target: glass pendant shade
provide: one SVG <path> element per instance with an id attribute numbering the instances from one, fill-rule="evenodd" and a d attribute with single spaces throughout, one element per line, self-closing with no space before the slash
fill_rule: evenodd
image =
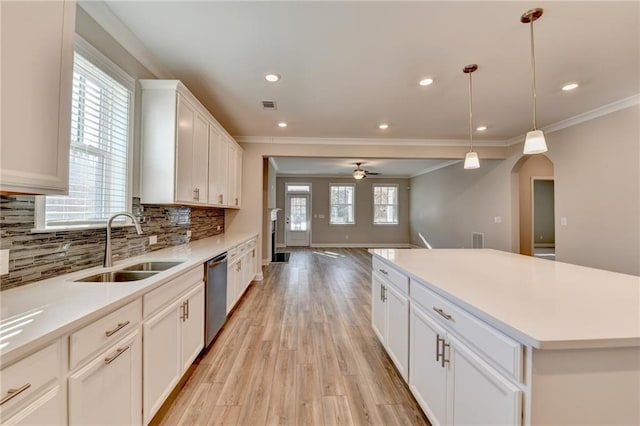
<path id="1" fill-rule="evenodd" d="M 356 170 L 353 172 L 353 176 L 356 180 L 360 180 L 366 177 L 366 173 L 362 170 Z"/>
<path id="2" fill-rule="evenodd" d="M 532 130 L 526 134 L 523 154 L 536 154 L 543 153 L 547 151 L 547 147 L 544 135 L 542 130 Z"/>
<path id="3" fill-rule="evenodd" d="M 472 151 L 471 151 L 466 154 L 464 164 L 464 169 L 476 169 L 480 167 L 479 158 L 477 153 Z"/>

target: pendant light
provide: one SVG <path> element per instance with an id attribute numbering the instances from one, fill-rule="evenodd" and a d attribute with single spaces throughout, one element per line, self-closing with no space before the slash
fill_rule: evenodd
<path id="1" fill-rule="evenodd" d="M 464 169 L 476 169 L 480 167 L 479 159 L 477 153 L 473 151 L 473 135 L 472 112 L 472 73 L 476 71 L 478 68 L 477 64 L 470 64 L 463 67 L 463 72 L 469 75 L 469 124 L 470 146 L 470 151 L 466 153 L 464 164 Z"/>
<path id="2" fill-rule="evenodd" d="M 547 152 L 547 147 L 544 135 L 542 130 L 537 129 L 536 116 L 536 88 L 535 65 L 534 40 L 533 23 L 543 15 L 543 8 L 536 8 L 526 12 L 522 15 L 520 20 L 521 22 L 530 24 L 531 54 L 532 80 L 533 104 L 533 130 L 529 131 L 526 135 L 523 154 L 537 154 Z"/>

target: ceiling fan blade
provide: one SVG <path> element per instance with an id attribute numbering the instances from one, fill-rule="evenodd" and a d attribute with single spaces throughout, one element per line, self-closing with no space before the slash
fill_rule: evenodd
<path id="1" fill-rule="evenodd" d="M 368 175 L 380 175 L 383 173 L 377 172 L 372 172 L 366 171 L 364 172 Z"/>

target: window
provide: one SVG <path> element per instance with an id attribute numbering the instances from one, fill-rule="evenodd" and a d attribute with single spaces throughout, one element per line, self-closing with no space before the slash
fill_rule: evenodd
<path id="1" fill-rule="evenodd" d="M 373 223 L 379 225 L 398 225 L 398 185 L 388 184 L 373 184 Z"/>
<path id="2" fill-rule="evenodd" d="M 39 202 L 36 227 L 40 229 L 86 226 L 104 223 L 112 213 L 130 209 L 129 172 L 130 156 L 131 114 L 134 83 L 132 79 L 84 41 L 78 40 L 74 57 L 69 167 L 69 194 L 65 196 L 48 196 Z"/>
<path id="3" fill-rule="evenodd" d="M 311 191 L 311 184 L 293 183 L 287 183 L 286 186 L 286 191 L 289 192 L 307 192 L 307 193 Z"/>
<path id="4" fill-rule="evenodd" d="M 352 184 L 330 184 L 330 224 L 355 224 L 355 216 L 354 212 L 355 200 L 355 186 Z"/>

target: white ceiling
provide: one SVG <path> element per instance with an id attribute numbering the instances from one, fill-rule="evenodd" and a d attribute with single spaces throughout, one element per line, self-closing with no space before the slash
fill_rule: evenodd
<path id="1" fill-rule="evenodd" d="M 335 176 L 351 177 L 357 162 L 362 162 L 361 168 L 369 172 L 381 173 L 377 176 L 370 175 L 369 177 L 380 177 L 384 178 L 395 177 L 410 177 L 429 172 L 456 163 L 461 163 L 461 160 L 419 159 L 373 159 L 351 158 L 313 158 L 291 157 L 273 157 L 277 170 L 277 175 Z"/>
<path id="2" fill-rule="evenodd" d="M 533 7 L 544 7 L 544 15 L 535 25 L 538 90 L 538 127 L 555 123 L 640 92 L 639 1 L 616 2 L 484 1 L 364 2 L 333 2 L 319 1 L 259 2 L 109 1 L 108 6 L 173 75 L 183 81 L 233 135 L 344 138 L 468 139 L 468 77 L 461 72 L 465 64 L 478 63 L 479 69 L 474 75 L 474 121 L 490 128 L 476 137 L 487 140 L 506 140 L 525 133 L 531 126 L 529 27 L 519 22 L 520 14 Z M 271 85 L 262 78 L 267 71 L 282 74 L 282 81 Z M 567 81 L 578 81 L 581 88 L 569 94 L 559 89 Z M 417 81 L 426 75 L 436 79 L 431 87 L 418 87 Z M 276 100 L 277 111 L 262 110 L 261 100 Z M 376 127 L 383 121 L 392 126 L 384 132 Z M 290 123 L 286 130 L 276 127 L 278 120 Z"/>

